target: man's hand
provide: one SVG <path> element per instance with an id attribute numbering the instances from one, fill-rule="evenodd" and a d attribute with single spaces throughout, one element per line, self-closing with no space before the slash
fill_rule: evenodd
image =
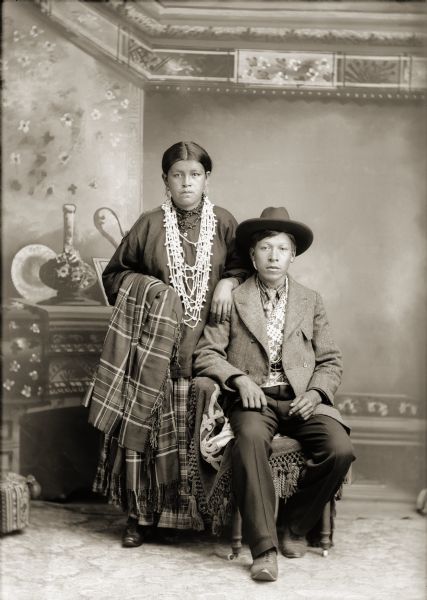
<path id="1" fill-rule="evenodd" d="M 241 375 L 243 376 L 238 376 L 233 379 L 233 384 L 238 390 L 244 409 L 261 410 L 267 406 L 267 400 L 261 388 L 247 376 Z"/>
<path id="2" fill-rule="evenodd" d="M 230 316 L 232 304 L 232 292 L 239 284 L 238 279 L 232 277 L 223 279 L 218 282 L 215 288 L 212 299 L 210 312 L 212 317 L 216 323 L 222 323 Z"/>
<path id="3" fill-rule="evenodd" d="M 315 390 L 310 390 L 298 396 L 292 401 L 290 405 L 289 416 L 293 416 L 293 415 L 301 417 L 305 421 L 309 419 L 314 413 L 315 408 L 321 403 L 321 397 L 319 393 Z"/>

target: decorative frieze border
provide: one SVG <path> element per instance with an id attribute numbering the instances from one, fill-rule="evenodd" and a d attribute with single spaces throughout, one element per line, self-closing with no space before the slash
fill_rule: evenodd
<path id="1" fill-rule="evenodd" d="M 409 18 L 405 13 L 396 14 L 384 13 L 384 17 L 392 18 L 392 26 L 390 31 L 385 30 L 371 19 L 368 12 L 364 30 L 343 26 L 339 28 L 332 25 L 337 14 L 337 4 L 325 15 L 325 8 L 318 8 L 316 23 L 329 23 L 329 27 L 320 27 L 306 26 L 307 14 L 304 10 L 309 3 L 294 2 L 292 7 L 293 21 L 287 26 L 258 25 L 254 26 L 238 23 L 238 9 L 228 11 L 228 16 L 234 19 L 231 25 L 166 23 L 160 21 L 160 14 L 154 14 L 162 12 L 162 18 L 173 17 L 173 11 L 156 10 L 153 2 L 145 0 L 146 4 L 134 4 L 125 0 L 109 0 L 105 5 L 105 10 L 113 13 L 147 38 L 160 43 L 163 39 L 191 42 L 233 42 L 245 45 L 252 42 L 270 44 L 330 44 L 366 46 L 424 47 L 426 39 L 421 20 L 424 14 L 413 15 Z M 356 9 L 350 16 L 340 12 L 339 19 L 341 23 L 361 18 L 361 12 Z M 209 17 L 215 21 L 213 13 L 207 7 L 205 11 L 198 10 L 199 21 L 208 21 Z M 310 10 L 317 7 L 311 3 Z M 407 30 L 399 31 L 406 26 Z M 275 9 L 277 14 L 282 11 Z M 183 3 L 181 10 L 186 7 Z M 203 19 L 200 12 L 204 12 Z"/>
<path id="2" fill-rule="evenodd" d="M 421 55 L 393 54 L 356 54 L 348 52 L 302 51 L 293 51 L 238 49 L 224 51 L 175 49 L 153 49 L 149 44 L 96 10 L 94 3 L 87 3 L 76 0 L 57 2 L 50 0 L 36 0 L 36 4 L 48 18 L 68 32 L 72 41 L 75 36 L 83 40 L 97 52 L 126 67 L 130 73 L 140 81 L 143 88 L 167 88 L 180 90 L 187 83 L 187 91 L 194 91 L 256 94 L 261 93 L 275 94 L 291 97 L 356 99 L 361 101 L 380 100 L 425 100 L 427 87 L 427 58 Z"/>

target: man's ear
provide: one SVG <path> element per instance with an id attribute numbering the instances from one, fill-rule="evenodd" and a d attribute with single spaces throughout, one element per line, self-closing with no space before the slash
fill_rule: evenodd
<path id="1" fill-rule="evenodd" d="M 249 256 L 255 270 L 256 270 L 256 266 L 254 258 L 254 248 L 250 248 L 249 251 Z"/>

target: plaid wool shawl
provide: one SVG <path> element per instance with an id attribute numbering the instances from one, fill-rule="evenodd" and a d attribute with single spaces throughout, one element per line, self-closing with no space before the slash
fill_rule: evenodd
<path id="1" fill-rule="evenodd" d="M 169 369 L 177 353 L 182 313 L 181 301 L 173 288 L 152 277 L 136 273 L 129 273 L 123 280 L 110 320 L 97 372 L 83 402 L 84 406 L 89 406 L 89 422 L 108 436 L 114 435 L 122 447 L 142 453 L 149 463 L 154 456 L 159 468 L 157 473 L 164 473 L 162 478 L 170 481 L 177 470 L 178 459 L 176 426 L 172 408 Z"/>

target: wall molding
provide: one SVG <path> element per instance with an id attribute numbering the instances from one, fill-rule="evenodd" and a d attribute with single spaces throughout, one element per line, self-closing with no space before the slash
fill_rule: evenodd
<path id="1" fill-rule="evenodd" d="M 323 48 L 287 50 L 231 47 L 225 50 L 189 49 L 178 45 L 174 48 L 154 48 L 147 39 L 123 26 L 123 22 L 112 19 L 107 11 L 98 9 L 97 3 L 70 0 L 60 3 L 49 0 L 36 0 L 36 4 L 46 17 L 58 26 L 73 43 L 80 41 L 91 53 L 102 54 L 137 80 L 142 88 L 164 90 L 216 93 L 269 94 L 290 98 L 355 100 L 359 102 L 380 101 L 425 101 L 427 85 L 427 59 L 421 52 L 393 51 L 386 45 L 368 53 L 363 49 L 352 51 L 342 48 L 331 51 Z M 122 4 L 111 2 L 110 9 Z M 369 37 L 370 32 L 360 32 Z"/>

